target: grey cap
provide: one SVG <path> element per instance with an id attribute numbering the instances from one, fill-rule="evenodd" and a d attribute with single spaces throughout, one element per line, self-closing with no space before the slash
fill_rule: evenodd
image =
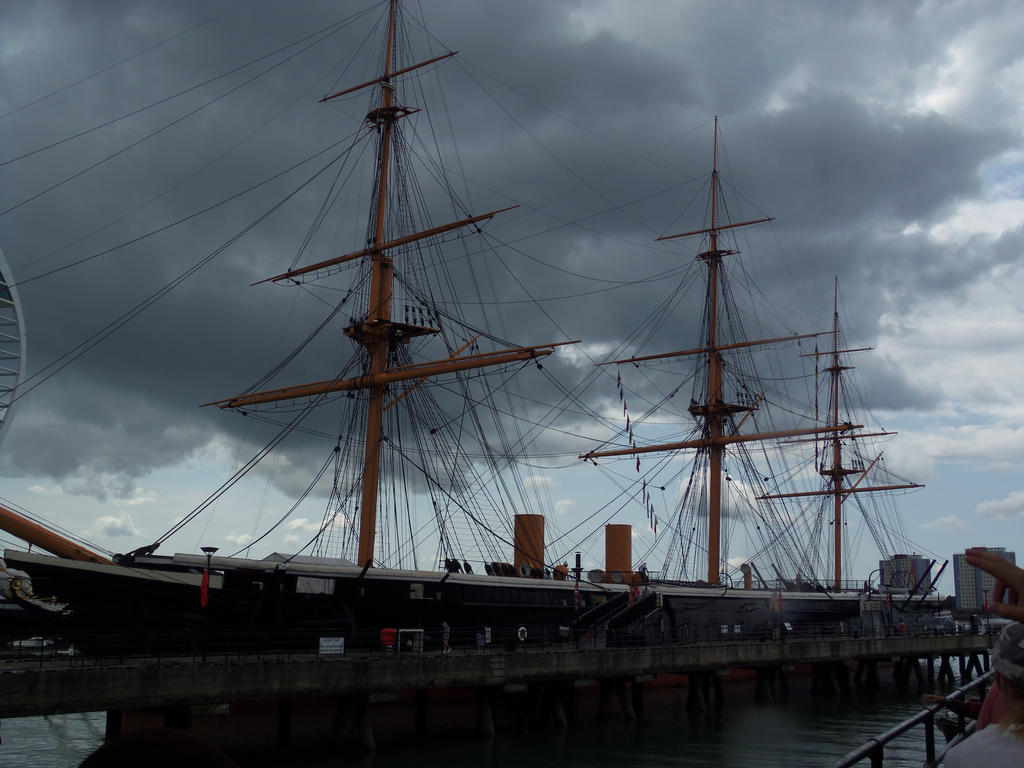
<path id="1" fill-rule="evenodd" d="M 1010 682 L 1019 685 L 1024 685 L 1024 623 L 1014 622 L 1004 628 L 992 651 L 992 663 L 995 669 Z"/>

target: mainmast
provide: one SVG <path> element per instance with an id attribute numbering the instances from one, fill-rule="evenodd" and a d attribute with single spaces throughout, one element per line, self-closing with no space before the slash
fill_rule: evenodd
<path id="1" fill-rule="evenodd" d="M 732 444 L 848 430 L 852 425 L 835 425 L 823 428 L 797 429 L 744 435 L 726 434 L 725 427 L 727 417 L 735 413 L 755 411 L 758 404 L 744 405 L 726 402 L 723 390 L 723 351 L 811 337 L 818 334 L 807 334 L 719 345 L 719 271 L 724 257 L 739 253 L 719 247 L 719 233 L 724 230 L 771 221 L 771 217 L 720 225 L 717 214 L 719 190 L 717 163 L 717 149 L 718 121 L 716 116 L 714 123 L 713 168 L 710 181 L 711 209 L 710 227 L 656 238 L 660 241 L 705 234 L 709 237 L 709 249 L 696 257 L 706 265 L 708 277 L 706 303 L 707 330 L 705 347 L 695 349 L 616 361 L 607 364 L 620 364 L 690 355 L 705 355 L 707 360 L 707 400 L 703 403 L 692 403 L 688 411 L 702 426 L 703 437 L 697 440 L 609 451 L 596 451 L 580 456 L 585 459 L 691 448 L 706 449 L 709 454 L 707 560 L 707 582 L 714 584 L 720 583 L 721 521 L 723 460 L 727 446 Z"/>
<path id="2" fill-rule="evenodd" d="M 831 467 L 822 462 L 818 470 L 820 475 L 829 481 L 826 488 L 816 491 L 762 496 L 758 499 L 774 499 L 813 496 L 830 496 L 832 500 L 833 548 L 834 565 L 833 570 L 834 590 L 842 590 L 842 534 L 844 526 L 843 503 L 852 493 L 864 493 L 919 488 L 923 485 L 912 483 L 861 487 L 860 484 L 881 458 L 881 453 L 865 469 L 844 465 L 842 435 L 836 431 L 827 437 L 831 456 Z M 841 398 L 841 379 L 843 371 L 853 370 L 854 366 L 843 365 L 841 355 L 865 351 L 870 351 L 870 347 L 851 349 L 839 349 L 838 277 L 834 283 L 834 295 L 832 337 L 832 348 L 828 353 L 831 364 L 823 370 L 830 375 L 831 406 L 827 418 L 830 425 L 839 425 Z M 895 434 L 890 431 L 858 435 L 853 433 L 850 437 L 873 437 Z M 844 478 L 858 475 L 857 481 L 844 487 Z"/>
<path id="3" fill-rule="evenodd" d="M 397 150 L 394 128 L 398 120 L 420 111 L 397 103 L 394 79 L 398 76 L 456 55 L 453 51 L 410 66 L 396 68 L 394 60 L 398 1 L 391 0 L 389 11 L 384 72 L 375 79 L 321 98 L 323 103 L 370 86 L 380 86 L 380 103 L 366 114 L 366 121 L 377 128 L 378 144 L 375 186 L 372 203 L 372 239 L 364 249 L 281 273 L 260 282 L 283 282 L 357 259 L 369 259 L 370 268 L 368 303 L 364 319 L 344 329 L 344 334 L 362 345 L 367 355 L 363 375 L 256 392 L 208 404 L 226 408 L 238 408 L 341 391 L 363 391 L 367 393 L 364 464 L 359 522 L 358 563 L 363 566 L 373 566 L 378 511 L 382 445 L 386 440 L 383 426 L 384 414 L 400 397 L 386 404 L 390 385 L 410 381 L 420 383 L 432 376 L 549 356 L 559 343 L 464 354 L 466 346 L 443 360 L 389 367 L 389 350 L 416 337 L 439 334 L 439 329 L 392 320 L 394 252 L 412 243 L 490 219 L 508 207 L 388 240 L 390 166 L 392 152 Z"/>
<path id="4" fill-rule="evenodd" d="M 394 86 L 391 79 L 397 0 L 392 0 L 389 11 L 388 37 L 384 72 L 380 81 L 381 106 L 367 115 L 367 121 L 377 124 L 380 137 L 379 141 L 374 240 L 372 247 L 369 310 L 366 320 L 360 325 L 347 328 L 345 334 L 360 340 L 368 351 L 370 377 L 383 373 L 387 366 L 387 349 L 394 337 L 394 328 L 391 322 L 391 307 L 393 272 L 393 261 L 382 248 L 387 214 L 388 177 L 392 130 L 395 122 L 402 116 L 402 111 L 394 107 Z M 372 563 L 374 550 L 385 384 L 373 383 L 369 388 L 362 503 L 360 514 L 360 535 L 357 564 Z"/>

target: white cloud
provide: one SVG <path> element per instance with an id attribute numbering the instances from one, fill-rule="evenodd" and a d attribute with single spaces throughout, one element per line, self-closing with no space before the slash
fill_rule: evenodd
<path id="1" fill-rule="evenodd" d="M 980 200 L 965 201 L 948 217 L 928 230 L 928 236 L 939 243 L 965 244 L 970 238 L 979 235 L 994 238 L 1019 227 L 1024 217 L 1024 200 L 1015 199 Z"/>
<path id="2" fill-rule="evenodd" d="M 153 491 L 145 489 L 140 486 L 136 486 L 128 496 L 120 498 L 112 499 L 114 505 L 121 506 L 136 506 L 150 504 L 157 500 L 157 494 Z"/>
<path id="3" fill-rule="evenodd" d="M 611 353 L 615 347 L 611 344 L 603 342 L 597 343 L 584 343 L 577 345 L 569 345 L 558 350 L 557 354 L 564 360 L 576 367 L 587 370 L 591 369 L 595 361 L 602 360 Z"/>
<path id="4" fill-rule="evenodd" d="M 298 518 L 288 522 L 286 528 L 290 531 L 312 532 L 318 530 L 321 524 L 310 521 L 308 518 Z"/>
<path id="5" fill-rule="evenodd" d="M 97 534 L 113 538 L 118 537 L 138 536 L 142 534 L 141 530 L 137 528 L 133 519 L 129 513 L 125 512 L 118 516 L 101 516 L 95 520 L 90 530 L 91 534 Z"/>
<path id="6" fill-rule="evenodd" d="M 230 542 L 238 546 L 244 546 L 253 540 L 253 536 L 245 533 L 237 534 L 232 532 L 224 537 L 226 541 Z"/>
<path id="7" fill-rule="evenodd" d="M 569 499 L 562 499 L 554 503 L 554 509 L 557 515 L 562 515 L 569 514 L 576 507 L 577 503 L 575 500 Z"/>
<path id="8" fill-rule="evenodd" d="M 930 522 L 921 524 L 921 527 L 930 529 L 951 530 L 963 530 L 967 528 L 967 524 L 962 521 L 955 515 L 947 515 L 936 519 Z"/>
<path id="9" fill-rule="evenodd" d="M 980 515 L 998 520 L 1006 520 L 1011 517 L 1017 517 L 1024 516 L 1024 491 L 1014 491 L 1002 500 L 992 500 L 979 503 L 975 508 L 975 513 Z"/>
<path id="10" fill-rule="evenodd" d="M 27 489 L 31 494 L 46 495 L 63 495 L 63 486 L 56 484 L 49 485 L 45 484 L 34 484 L 27 487 Z"/>

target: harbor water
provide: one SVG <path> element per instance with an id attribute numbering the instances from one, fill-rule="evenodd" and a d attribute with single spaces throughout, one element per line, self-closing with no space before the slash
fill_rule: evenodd
<path id="1" fill-rule="evenodd" d="M 558 766 L 564 768 L 602 765 L 632 768 L 667 766 L 824 766 L 921 709 L 920 694 L 934 688 L 913 684 L 899 689 L 885 678 L 879 690 L 852 689 L 846 694 L 810 695 L 810 677 L 793 676 L 787 701 L 755 705 L 753 681 L 726 682 L 723 708 L 693 713 L 686 711 L 686 688 L 648 688 L 644 717 L 627 723 L 614 707 L 602 720 L 597 717 L 595 697 L 580 697 L 577 715 L 568 728 L 559 729 L 541 722 L 501 727 L 493 739 L 476 735 L 472 717 L 429 714 L 429 731 L 421 737 L 390 722 L 384 712 L 373 711 L 377 749 L 370 753 L 357 753 L 351 745 L 340 747 L 299 739 L 285 749 L 263 741 L 264 729 L 254 729 L 247 740 L 230 744 L 225 751 L 244 768 L 333 768 L 350 765 L 365 768 L 466 765 L 475 768 L 520 768 L 524 766 Z M 5 720 L 1 727 L 0 764 L 6 768 L 64 768 L 77 765 L 102 742 L 105 719 L 102 712 Z M 918 729 L 886 748 L 886 766 L 919 766 L 923 761 L 924 730 Z"/>

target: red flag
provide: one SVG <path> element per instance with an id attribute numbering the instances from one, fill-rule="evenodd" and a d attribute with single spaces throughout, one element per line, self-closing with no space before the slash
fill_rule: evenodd
<path id="1" fill-rule="evenodd" d="M 204 569 L 201 582 L 201 606 L 205 608 L 208 603 L 209 572 L 208 569 Z"/>

